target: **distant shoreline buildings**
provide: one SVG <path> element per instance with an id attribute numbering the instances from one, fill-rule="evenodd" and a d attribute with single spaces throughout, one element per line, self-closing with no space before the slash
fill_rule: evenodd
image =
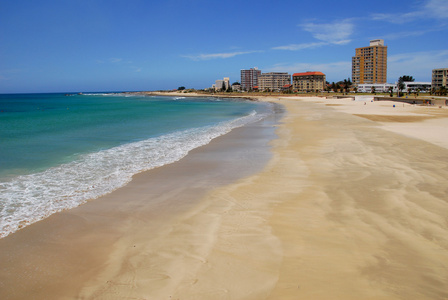
<path id="1" fill-rule="evenodd" d="M 389 83 L 385 83 L 383 84 L 359 84 L 357 87 L 357 91 L 363 93 L 371 93 L 372 91 L 384 93 L 387 93 L 391 91 L 396 92 L 399 90 L 396 82 L 395 84 Z M 414 92 L 418 91 L 425 92 L 429 92 L 431 89 L 431 82 L 403 82 L 403 91 L 409 91 Z"/>
<path id="2" fill-rule="evenodd" d="M 252 68 L 248 70 L 241 70 L 241 91 L 270 91 L 274 92 L 287 91 L 316 92 L 315 91 L 325 90 L 326 86 L 326 76 L 321 72 L 312 72 L 294 73 L 292 76 L 286 72 L 275 72 L 263 73 L 257 68 Z"/>
<path id="3" fill-rule="evenodd" d="M 282 91 L 285 86 L 289 86 L 291 83 L 291 75 L 290 75 L 286 72 L 272 72 L 268 73 L 262 73 L 258 78 L 258 90 L 263 91 Z"/>
<path id="4" fill-rule="evenodd" d="M 216 90 L 228 90 L 230 87 L 230 78 L 228 77 L 224 77 L 223 79 L 219 79 L 215 81 L 215 84 L 211 87 L 214 88 Z"/>
<path id="5" fill-rule="evenodd" d="M 303 73 L 293 73 L 293 90 L 304 91 L 308 92 L 313 91 L 326 90 L 326 75 L 321 72 L 305 72 Z"/>
<path id="6" fill-rule="evenodd" d="M 330 86 L 326 79 L 326 75 L 319 71 L 310 71 L 295 73 L 292 76 L 286 72 L 274 72 L 264 73 L 256 67 L 253 68 L 240 70 L 240 76 L 241 84 L 236 82 L 231 86 L 230 81 L 228 77 L 216 81 L 212 88 L 215 91 L 244 91 L 248 92 L 252 91 L 287 92 L 307 92 L 330 91 Z M 355 56 L 352 57 L 352 82 L 344 80 L 342 86 L 345 91 L 350 90 L 360 92 L 395 92 L 399 89 L 398 82 L 393 83 L 387 83 L 387 54 L 388 48 L 384 43 L 383 39 L 370 40 L 370 45 L 366 47 L 355 48 Z M 401 90 L 414 92 L 418 91 L 425 92 L 441 90 L 446 89 L 447 83 L 448 68 L 432 69 L 432 82 L 402 82 Z"/>
<path id="7" fill-rule="evenodd" d="M 241 70 L 241 90 L 246 91 L 250 91 L 254 89 L 254 87 L 258 86 L 258 78 L 261 74 L 261 70 L 260 69 L 259 71 L 257 67 L 255 67 L 248 70 Z"/>
<path id="8" fill-rule="evenodd" d="M 384 40 L 382 39 L 370 40 L 370 46 L 358 48 L 355 49 L 356 54 L 352 58 L 352 81 L 354 85 L 363 84 L 381 84 L 387 82 L 387 46 L 384 46 Z"/>
<path id="9" fill-rule="evenodd" d="M 433 69 L 432 72 L 432 80 L 431 85 L 432 83 L 432 88 L 437 89 L 441 88 L 442 87 L 447 87 L 448 79 L 448 68 L 442 68 L 440 69 Z"/>

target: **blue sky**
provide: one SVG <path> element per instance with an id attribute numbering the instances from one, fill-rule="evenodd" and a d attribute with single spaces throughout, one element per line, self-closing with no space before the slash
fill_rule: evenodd
<path id="1" fill-rule="evenodd" d="M 235 1 L 191 0 L 187 1 L 99 0 L 0 0 L 0 93 L 103 91 L 126 91 L 174 89 L 180 86 L 199 89 L 211 86 L 217 78 L 230 77 L 231 82 L 240 81 L 240 70 L 257 67 L 264 72 L 281 71 L 291 73 L 309 71 L 320 71 L 325 73 L 329 82 L 351 78 L 351 58 L 355 53 L 355 48 L 368 46 L 371 39 L 383 38 L 388 48 L 388 82 L 395 82 L 401 75 L 411 75 L 418 81 L 430 81 L 432 68 L 448 68 L 448 0 L 336 1 L 323 0 L 317 1 L 264 1 Z"/>

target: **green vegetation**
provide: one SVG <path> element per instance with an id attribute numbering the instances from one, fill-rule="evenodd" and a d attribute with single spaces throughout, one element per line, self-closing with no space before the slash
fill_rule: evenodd
<path id="1" fill-rule="evenodd" d="M 432 93 L 436 95 L 443 96 L 447 96 L 448 92 L 446 87 L 444 86 L 440 87 L 439 89 L 435 90 L 435 88 L 433 88 L 433 92 Z"/>
<path id="2" fill-rule="evenodd" d="M 399 76 L 398 82 L 413 82 L 416 80 L 412 77 L 414 76 L 404 75 L 400 77 Z"/>
<path id="3" fill-rule="evenodd" d="M 399 77 L 398 82 L 398 89 L 397 96 L 399 97 L 402 90 L 404 90 L 405 87 L 404 82 L 413 82 L 416 80 L 412 77 L 414 76 L 406 75 L 402 75 L 404 76 Z M 410 91 L 407 92 L 410 94 Z"/>

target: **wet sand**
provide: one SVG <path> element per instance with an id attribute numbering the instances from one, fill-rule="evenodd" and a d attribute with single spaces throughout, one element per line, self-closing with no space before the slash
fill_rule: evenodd
<path id="1" fill-rule="evenodd" d="M 159 237 L 171 231 L 180 218 L 199 203 L 203 196 L 213 188 L 228 184 L 261 170 L 272 156 L 268 142 L 276 137 L 274 125 L 282 114 L 282 109 L 278 106 L 276 115 L 266 120 L 235 129 L 230 133 L 216 139 L 209 144 L 194 150 L 183 159 L 175 163 L 134 176 L 133 181 L 126 186 L 110 194 L 65 212 L 55 214 L 44 220 L 31 225 L 7 237 L 0 240 L 0 299 L 86 299 L 79 293 L 88 283 L 104 271 L 110 272 L 109 264 L 116 264 L 126 266 L 128 262 L 114 261 L 115 254 L 128 250 L 142 252 L 149 245 L 153 246 Z M 115 282 L 119 288 L 126 285 Z M 127 298 L 120 296 L 112 299 L 120 299 Z M 119 249 L 123 242 L 125 249 Z"/>
<path id="2" fill-rule="evenodd" d="M 266 139 L 258 138 L 261 158 L 240 144 L 241 138 L 229 143 L 215 144 L 218 154 L 205 151 L 206 147 L 187 157 L 200 164 L 188 166 L 188 159 L 136 177 L 131 184 L 103 199 L 99 199 L 72 211 L 53 217 L 61 219 L 59 224 L 73 223 L 75 229 L 53 226 L 45 235 L 45 222 L 40 222 L 0 241 L 0 298 L 12 299 L 76 299 L 448 299 L 448 143 L 445 139 L 447 111 L 413 106 L 392 107 L 391 103 L 363 103 L 347 100 L 276 98 L 287 110 L 276 132 L 279 137 L 271 142 L 272 154 L 266 166 Z M 230 154 L 223 164 L 213 165 L 216 158 L 226 155 L 230 149 L 246 149 L 235 156 Z M 241 165 L 257 161 L 249 173 Z M 147 188 L 151 183 L 158 187 L 156 193 Z"/>

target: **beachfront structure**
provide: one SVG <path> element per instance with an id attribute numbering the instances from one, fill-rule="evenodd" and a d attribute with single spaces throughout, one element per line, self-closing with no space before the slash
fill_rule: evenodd
<path id="1" fill-rule="evenodd" d="M 448 68 L 442 68 L 440 69 L 433 69 L 432 72 L 432 88 L 436 90 L 437 90 L 442 87 L 446 87 L 447 89 L 447 82 Z"/>
<path id="2" fill-rule="evenodd" d="M 319 91 L 324 90 L 326 83 L 326 75 L 321 72 L 313 71 L 315 72 L 294 73 L 292 77 L 293 81 L 293 90 L 306 92 Z"/>
<path id="3" fill-rule="evenodd" d="M 414 92 L 420 91 L 421 92 L 428 92 L 431 90 L 431 86 L 432 86 L 431 82 L 403 82 L 404 86 L 405 86 L 404 91 L 407 92 L 407 91 Z"/>
<path id="4" fill-rule="evenodd" d="M 262 73 L 262 74 L 258 76 L 258 87 L 259 91 L 281 91 L 282 87 L 286 85 L 291 83 L 291 75 L 285 72 L 272 72 L 268 73 Z"/>
<path id="5" fill-rule="evenodd" d="M 216 80 L 214 86 L 213 84 L 215 91 L 222 90 L 223 86 L 223 80 Z"/>
<path id="6" fill-rule="evenodd" d="M 390 88 L 392 88 L 393 92 L 397 92 L 398 88 L 398 81 L 394 84 L 389 83 L 379 84 L 359 84 L 357 87 L 357 92 L 362 93 L 370 93 L 373 91 L 381 93 L 386 93 L 390 92 Z M 403 82 L 404 87 L 402 92 L 418 92 L 416 91 L 425 92 L 429 92 L 431 88 L 431 82 Z"/>
<path id="7" fill-rule="evenodd" d="M 384 46 L 384 40 L 380 39 L 370 40 L 370 46 L 360 48 L 356 48 L 356 53 L 354 57 L 352 57 L 352 83 L 357 86 L 360 84 L 370 84 L 387 83 L 387 46 Z"/>
<path id="8" fill-rule="evenodd" d="M 248 70 L 241 70 L 241 89 L 244 91 L 249 91 L 254 89 L 254 87 L 258 85 L 258 78 L 261 74 L 261 70 L 260 69 L 259 71 L 257 67 L 255 67 Z"/>
<path id="9" fill-rule="evenodd" d="M 241 84 L 237 82 L 236 82 L 232 84 L 232 91 L 239 92 L 241 91 Z"/>
<path id="10" fill-rule="evenodd" d="M 362 93 L 370 93 L 373 91 L 382 93 L 386 93 L 390 91 L 390 88 L 392 88 L 395 92 L 397 88 L 397 84 L 385 83 L 382 84 L 358 84 L 357 88 L 357 92 Z"/>
<path id="11" fill-rule="evenodd" d="M 230 79 L 229 77 L 224 77 L 223 79 L 226 91 L 227 90 L 231 88 Z"/>
<path id="12" fill-rule="evenodd" d="M 219 79 L 215 81 L 215 83 L 213 87 L 215 91 L 224 90 L 224 91 L 229 89 L 230 87 L 230 81 L 229 77 L 224 77 L 223 79 Z"/>
<path id="13" fill-rule="evenodd" d="M 293 85 L 291 84 L 287 84 L 283 86 L 281 90 L 284 92 L 291 92 L 293 88 Z"/>

